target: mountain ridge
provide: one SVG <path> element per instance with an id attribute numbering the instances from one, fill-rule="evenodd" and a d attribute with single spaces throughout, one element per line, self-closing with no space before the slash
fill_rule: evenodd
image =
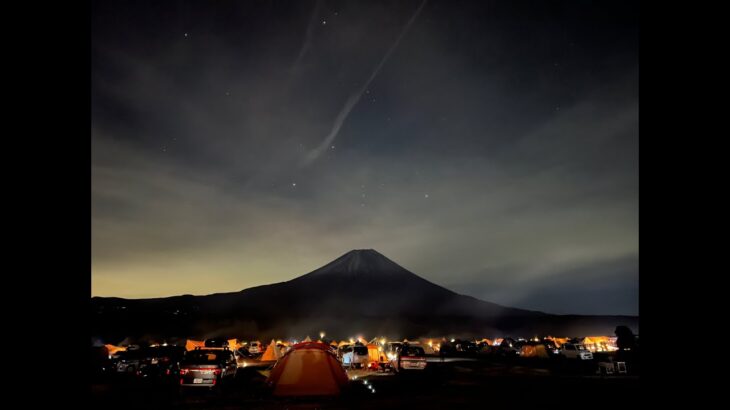
<path id="1" fill-rule="evenodd" d="M 638 326 L 638 317 L 618 316 L 553 315 L 544 312 L 508 307 L 460 294 L 418 276 L 373 249 L 359 249 L 350 251 L 317 269 L 287 281 L 263 285 L 232 292 L 225 292 L 199 296 L 185 295 L 144 299 L 92 297 L 92 330 L 96 335 L 111 338 L 123 338 L 131 335 L 192 336 L 236 333 L 252 337 L 269 336 L 283 337 L 302 333 L 316 333 L 323 329 L 344 335 L 357 333 L 402 335 L 413 337 L 429 334 L 469 334 L 491 336 L 512 332 L 564 334 L 577 324 L 607 333 L 613 327 L 624 324 Z"/>

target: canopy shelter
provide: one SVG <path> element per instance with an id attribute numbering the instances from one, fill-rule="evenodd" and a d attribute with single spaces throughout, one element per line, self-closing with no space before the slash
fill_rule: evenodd
<path id="1" fill-rule="evenodd" d="M 560 338 L 549 336 L 545 337 L 546 340 L 550 340 L 554 342 L 557 347 L 560 347 L 562 344 L 569 343 L 570 338 Z"/>
<path id="2" fill-rule="evenodd" d="M 312 341 L 310 337 L 308 335 L 303 341 L 304 343 L 309 342 L 311 342 Z"/>
<path id="3" fill-rule="evenodd" d="M 190 339 L 187 339 L 186 342 L 185 347 L 187 351 L 195 350 L 197 348 L 204 348 L 204 341 L 198 341 Z"/>
<path id="4" fill-rule="evenodd" d="M 367 345 L 368 353 L 368 362 L 380 362 L 384 361 L 385 354 L 382 351 L 382 347 L 380 347 L 376 344 L 371 343 Z"/>
<path id="5" fill-rule="evenodd" d="M 329 347 L 325 343 L 313 342 L 304 342 L 292 346 L 291 350 L 279 360 L 272 370 L 267 380 L 267 385 L 273 388 L 273 396 L 292 396 L 296 397 L 309 396 L 329 396 L 338 395 L 348 384 L 348 377 L 335 355 L 329 351 Z"/>
<path id="6" fill-rule="evenodd" d="M 610 351 L 618 350 L 616 343 L 616 337 L 602 336 L 590 336 L 583 339 L 583 343 L 587 349 L 593 352 Z"/>

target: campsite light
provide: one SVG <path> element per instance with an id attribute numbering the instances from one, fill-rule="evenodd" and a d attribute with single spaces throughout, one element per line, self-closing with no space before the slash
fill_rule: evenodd
<path id="1" fill-rule="evenodd" d="M 325 332 L 323 331 L 321 331 L 319 335 L 320 335 L 320 339 L 324 339 L 325 335 Z"/>
<path id="2" fill-rule="evenodd" d="M 352 338 L 349 339 L 350 343 L 354 343 L 354 339 Z"/>
<path id="3" fill-rule="evenodd" d="M 386 342 L 386 339 L 384 337 L 380 339 L 380 342 L 383 346 Z"/>
<path id="4" fill-rule="evenodd" d="M 454 343 L 455 341 L 456 340 L 452 338 L 450 341 L 452 342 L 450 343 Z"/>

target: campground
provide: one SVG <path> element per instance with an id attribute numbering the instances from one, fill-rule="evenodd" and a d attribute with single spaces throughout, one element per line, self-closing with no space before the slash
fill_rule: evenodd
<path id="1" fill-rule="evenodd" d="M 612 403 L 618 399 L 633 397 L 639 387 L 638 377 L 631 375 L 601 376 L 593 372 L 593 367 L 577 366 L 570 362 L 549 360 L 511 359 L 457 357 L 442 361 L 437 358 L 430 359 L 426 370 L 397 374 L 363 370 L 348 370 L 349 386 L 339 397 L 323 399 L 286 399 L 273 397 L 266 384 L 267 370 L 248 368 L 240 368 L 235 378 L 216 392 L 196 391 L 181 393 L 176 385 L 147 380 L 131 379 L 116 375 L 95 379 L 92 384 L 92 408 L 119 409 L 274 409 L 321 408 L 328 409 L 363 408 L 399 409 L 408 408 L 462 408 L 466 406 L 486 406 L 503 405 L 516 406 L 550 404 Z"/>

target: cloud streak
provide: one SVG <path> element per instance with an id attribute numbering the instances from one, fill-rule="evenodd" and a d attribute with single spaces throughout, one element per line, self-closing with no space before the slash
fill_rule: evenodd
<path id="1" fill-rule="evenodd" d="M 329 149 L 337 137 L 342 126 L 352 110 L 360 100 L 363 95 L 389 58 L 398 46 L 405 35 L 416 20 L 421 11 L 426 4 L 428 0 L 423 0 L 412 16 L 401 31 L 399 35 L 362 86 L 348 98 L 335 119 L 330 131 L 318 146 L 309 152 L 303 159 L 302 164 L 306 166 L 317 160 L 323 153 Z"/>
<path id="2" fill-rule="evenodd" d="M 321 7 L 322 0 L 316 0 L 305 34 L 305 37 L 300 50 L 298 54 L 297 58 L 293 66 L 293 71 L 296 71 L 305 55 L 311 46 L 311 44 L 314 28 L 317 24 L 317 18 L 319 14 Z"/>

